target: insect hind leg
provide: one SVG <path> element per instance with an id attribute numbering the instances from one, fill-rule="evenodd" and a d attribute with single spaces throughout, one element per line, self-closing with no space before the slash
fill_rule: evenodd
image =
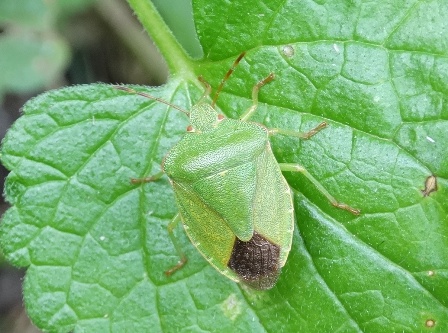
<path id="1" fill-rule="evenodd" d="M 168 277 L 183 267 L 187 262 L 187 258 L 185 254 L 184 254 L 178 241 L 174 234 L 174 230 L 181 220 L 180 214 L 178 212 L 170 222 L 167 227 L 169 236 L 180 258 L 177 264 L 172 267 L 164 272 Z M 156 181 L 164 175 L 164 171 L 160 171 L 152 176 L 143 178 L 132 178 L 131 181 L 132 184 L 139 184 L 151 182 Z"/>
<path id="2" fill-rule="evenodd" d="M 174 234 L 174 228 L 178 225 L 181 220 L 180 214 L 178 212 L 170 222 L 167 227 L 170 238 L 180 258 L 180 259 L 177 264 L 172 267 L 164 272 L 166 276 L 170 276 L 174 273 L 180 269 L 186 264 L 188 260 L 185 254 L 184 254 L 178 241 Z"/>
<path id="3" fill-rule="evenodd" d="M 299 172 L 303 174 L 307 179 L 313 183 L 316 187 L 328 200 L 333 206 L 347 211 L 355 215 L 360 215 L 360 210 L 354 208 L 344 203 L 338 201 L 330 194 L 320 182 L 315 178 L 302 166 L 298 164 L 288 163 L 279 163 L 279 166 L 282 171 Z"/>

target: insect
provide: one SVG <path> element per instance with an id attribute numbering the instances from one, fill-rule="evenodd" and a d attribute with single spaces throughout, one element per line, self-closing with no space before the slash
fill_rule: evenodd
<path id="1" fill-rule="evenodd" d="M 222 80 L 211 103 L 207 101 L 212 90 L 210 86 L 201 76 L 199 79 L 205 87 L 205 91 L 198 103 L 193 106 L 189 112 L 153 96 L 120 86 L 116 88 L 153 99 L 172 106 L 190 116 L 190 124 L 184 137 L 168 152 L 162 164 L 163 171 L 150 177 L 131 180 L 135 184 L 155 181 L 166 174 L 171 182 L 179 211 L 168 226 L 170 235 L 180 220 L 192 243 L 209 263 L 224 275 L 234 281 L 243 283 L 255 289 L 264 290 L 272 288 L 277 280 L 290 252 L 295 221 L 292 194 L 288 184 L 282 175 L 282 171 L 301 172 L 325 195 L 334 206 L 344 209 L 358 215 L 359 211 L 335 200 L 316 179 L 300 165 L 277 162 L 272 152 L 269 137 L 273 135 L 284 135 L 308 139 L 324 128 L 326 123 L 321 123 L 309 132 L 303 133 L 276 128 L 267 128 L 261 124 L 248 121 L 257 109 L 259 89 L 274 79 L 273 73 L 257 83 L 252 89 L 252 104 L 242 115 L 240 119 L 230 119 L 217 112 L 215 104 L 225 83 L 245 54 L 243 52 L 235 61 Z M 164 273 L 171 275 L 188 261 L 173 237 L 171 237 L 181 257 L 180 263 Z"/>

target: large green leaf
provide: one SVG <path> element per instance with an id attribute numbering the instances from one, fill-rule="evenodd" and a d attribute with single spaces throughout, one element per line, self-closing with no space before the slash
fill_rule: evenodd
<path id="1" fill-rule="evenodd" d="M 200 332 L 446 332 L 448 328 L 448 250 L 447 149 L 448 49 L 447 37 L 448 7 L 444 1 L 377 1 L 363 4 L 351 1 L 230 2 L 194 1 L 195 23 L 206 58 L 195 63 L 176 51 L 176 45 L 155 36 L 174 73 L 169 83 L 160 89 L 143 89 L 186 109 L 199 99 L 203 89 L 194 77 L 201 73 L 215 88 L 240 51 L 248 53 L 227 84 L 217 104 L 227 116 L 238 117 L 251 103 L 251 89 L 256 82 L 274 71 L 277 79 L 260 90 L 260 107 L 254 119 L 270 127 L 306 130 L 325 120 L 330 126 L 307 142 L 281 136 L 272 139 L 277 160 L 303 164 L 337 199 L 362 210 L 359 218 L 331 206 L 312 184 L 300 175 L 285 174 L 295 193 L 297 226 L 290 256 L 277 285 L 271 291 L 257 292 L 231 282 L 208 265 L 179 228 L 175 231 L 189 260 L 184 268 L 169 278 L 162 273 L 179 260 L 165 227 L 177 211 L 167 179 L 144 185 L 130 185 L 129 178 L 157 173 L 164 154 L 179 140 L 188 122 L 184 115 L 160 103 L 123 92 L 106 85 L 79 86 L 48 92 L 27 103 L 22 116 L 9 132 L 2 146 L 2 161 L 11 171 L 6 187 L 7 199 L 13 204 L 0 225 L 0 242 L 7 259 L 18 266 L 29 266 L 25 281 L 25 301 L 32 320 L 44 330 L 62 332 Z M 131 0 L 132 5 L 148 29 L 154 29 L 144 20 L 153 10 L 144 0 Z M 429 176 L 436 176 L 438 188 L 427 197 L 421 192 Z"/>

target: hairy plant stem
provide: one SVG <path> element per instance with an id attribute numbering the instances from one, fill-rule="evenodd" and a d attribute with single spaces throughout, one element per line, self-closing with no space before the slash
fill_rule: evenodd
<path id="1" fill-rule="evenodd" d="M 193 72 L 191 60 L 185 51 L 176 39 L 150 0 L 128 0 L 129 4 L 134 11 L 146 31 L 147 31 L 162 54 L 166 61 L 171 75 L 189 76 Z"/>

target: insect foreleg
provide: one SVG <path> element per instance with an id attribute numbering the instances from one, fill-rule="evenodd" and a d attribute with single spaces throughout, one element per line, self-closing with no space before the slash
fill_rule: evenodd
<path id="1" fill-rule="evenodd" d="M 205 89 L 203 94 L 201 98 L 199 100 L 197 104 L 202 103 L 207 99 L 211 92 L 211 87 L 209 83 L 201 76 L 199 76 L 198 79 L 204 86 Z"/>
<path id="2" fill-rule="evenodd" d="M 239 120 L 246 121 L 255 113 L 258 105 L 258 94 L 261 87 L 275 79 L 274 78 L 274 73 L 270 73 L 267 77 L 260 81 L 253 87 L 252 94 L 252 99 L 253 103 L 244 113 Z"/>

